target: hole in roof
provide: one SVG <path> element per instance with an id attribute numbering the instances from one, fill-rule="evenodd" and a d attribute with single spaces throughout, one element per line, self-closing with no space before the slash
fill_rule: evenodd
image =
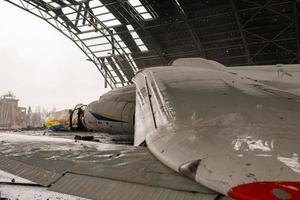
<path id="1" fill-rule="evenodd" d="M 180 4 L 178 0 L 175 0 L 175 2 L 182 13 L 183 14 L 185 15 L 185 12 Z"/>
<path id="2" fill-rule="evenodd" d="M 144 20 L 153 20 L 153 19 L 152 15 L 148 12 L 144 5 L 139 1 L 141 0 L 128 0 L 128 3 L 135 9 L 137 13 L 139 13 Z"/>
<path id="3" fill-rule="evenodd" d="M 106 29 L 99 24 L 97 26 L 100 30 L 100 31 L 95 31 L 95 27 L 91 24 L 93 20 L 87 14 L 87 19 L 84 24 L 84 15 L 85 9 L 82 9 L 79 16 L 72 8 L 66 7 L 62 8 L 64 14 L 72 23 L 76 24 L 77 28 L 83 33 L 78 34 L 79 40 L 75 41 L 77 42 L 81 41 L 91 50 L 86 54 L 92 54 L 96 57 L 100 58 L 111 57 L 113 61 L 113 63 L 106 63 L 109 70 L 114 77 L 119 83 L 120 79 L 116 76 L 118 75 L 113 71 L 115 70 L 112 66 L 112 64 L 118 69 L 120 73 L 123 77 L 125 81 L 128 81 L 124 75 L 116 59 L 114 59 L 118 57 L 122 54 L 127 54 L 128 61 L 135 72 L 137 70 L 137 66 L 133 59 L 131 55 L 131 51 L 118 35 L 115 30 L 111 29 L 111 27 L 121 25 L 120 21 L 98 0 L 92 0 L 88 2 L 88 8 L 90 8 L 86 10 L 93 15 L 94 19 L 100 21 L 108 28 L 113 31 L 113 37 L 115 42 L 113 47 L 111 43 L 111 35 L 103 30 Z M 129 0 L 133 8 L 145 19 L 153 19 L 151 15 L 139 0 Z M 131 25 L 129 25 L 128 28 L 133 37 L 136 44 L 137 44 L 141 51 L 148 51 L 148 49 L 135 31 Z M 60 8 L 62 7 L 58 4 L 50 0 L 43 0 L 55 8 Z M 66 21 L 60 18 L 56 18 L 61 24 L 66 24 Z M 65 0 L 60 0 L 68 5 L 70 5 L 69 1 Z M 79 0 L 74 0 L 81 3 L 85 1 Z M 104 33 L 101 35 L 101 29 Z M 77 6 L 76 9 L 80 9 Z M 87 8 L 85 5 L 84 8 Z"/>
<path id="4" fill-rule="evenodd" d="M 56 9 L 60 8 L 61 6 L 58 4 L 54 2 L 51 2 L 50 5 Z"/>
<path id="5" fill-rule="evenodd" d="M 148 51 L 148 49 L 145 45 L 144 43 L 135 31 L 133 27 L 131 26 L 133 25 L 128 25 L 126 26 L 134 40 L 136 44 L 142 52 L 147 51 Z"/>

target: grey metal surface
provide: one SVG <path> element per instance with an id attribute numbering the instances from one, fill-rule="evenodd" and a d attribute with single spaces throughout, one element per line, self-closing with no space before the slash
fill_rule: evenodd
<path id="1" fill-rule="evenodd" d="M 114 180 L 110 179 L 98 178 L 87 176 L 72 174 L 67 174 L 51 187 L 50 186 L 50 191 L 61 192 L 78 196 L 81 196 L 93 199 L 106 200 L 175 200 L 215 200 L 218 195 L 212 194 L 208 194 L 194 193 L 168 189 L 133 183 Z"/>
<path id="2" fill-rule="evenodd" d="M 95 163 L 80 163 L 73 166 L 70 170 L 70 172 L 78 174 L 84 174 L 86 175 L 104 178 L 145 185 L 189 192 L 199 192 L 205 194 L 217 194 L 206 187 L 200 185 L 189 179 L 179 174 L 165 166 L 160 162 L 145 148 L 140 148 L 134 150 L 123 152 L 117 150 L 109 156 L 105 156 L 105 154 Z"/>
<path id="3" fill-rule="evenodd" d="M 6 200 L 88 200 L 88 199 L 71 195 L 60 193 L 55 192 L 47 190 L 47 188 L 43 187 L 22 186 L 18 185 L 0 185 L 1 199 Z"/>
<path id="4" fill-rule="evenodd" d="M 37 136 L 2 133 L 0 137 L 1 146 L 0 147 L 1 152 L 5 153 L 9 158 L 21 161 L 28 169 L 32 166 L 44 169 L 60 174 L 70 172 L 92 176 L 125 181 L 135 183 L 180 190 L 201 192 L 206 193 L 215 193 L 210 190 L 184 177 L 160 163 L 146 148 L 120 145 L 116 145 L 87 142 L 74 142 L 73 140 L 61 138 L 53 138 L 46 136 Z"/>
<path id="5" fill-rule="evenodd" d="M 26 164 L 15 160 L 9 159 L 2 155 L 0 155 L 0 169 L 15 175 L 32 181 L 43 186 L 48 186 L 52 183 L 54 182 L 61 177 L 61 175 L 57 173 L 50 171 L 37 167 Z"/>
<path id="6" fill-rule="evenodd" d="M 90 142 L 80 141 L 76 142 L 72 139 L 60 138 L 58 136 L 54 137 L 44 136 L 39 135 L 37 136 L 28 135 L 17 133 L 0 133 L 0 152 L 9 158 L 20 161 L 24 163 L 58 173 L 63 173 L 70 169 L 74 164 L 87 162 L 94 163 L 102 156 L 110 156 L 114 150 L 119 150 L 123 152 L 136 148 L 134 147 L 124 145 L 106 144 L 95 142 Z"/>
<path id="7" fill-rule="evenodd" d="M 0 170 L 0 199 L 3 200 L 47 200 L 45 199 L 52 200 L 87 200 L 86 198 L 82 198 L 75 196 L 49 191 L 47 187 L 42 186 L 20 177 L 4 171 Z"/>
<path id="8" fill-rule="evenodd" d="M 69 139 L 45 136 L 39 135 L 40 136 L 25 135 L 13 133 L 0 133 L 0 151 L 10 158 L 9 159 L 1 155 L 0 169 L 30 180 L 45 186 L 52 185 L 51 190 L 94 199 L 117 199 L 115 195 L 124 194 L 129 200 L 132 195 L 145 193 L 145 197 L 149 197 L 167 199 L 172 199 L 177 195 L 179 199 L 185 197 L 188 199 L 214 199 L 218 194 L 182 176 L 160 163 L 146 148 L 120 145 L 105 144 L 89 142 L 75 142 Z M 111 194 L 106 195 L 105 190 L 111 190 Z M 142 196 L 136 196 L 136 200 Z M 157 196 L 160 192 L 162 196 Z M 129 191 L 126 195 L 125 191 Z M 101 194 L 105 196 L 98 196 Z"/>

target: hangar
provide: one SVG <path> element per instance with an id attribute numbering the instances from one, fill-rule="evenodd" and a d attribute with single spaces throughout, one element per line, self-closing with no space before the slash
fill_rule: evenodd
<path id="1" fill-rule="evenodd" d="M 43 19 L 74 42 L 86 55 L 88 60 L 94 63 L 105 80 L 105 85 L 112 88 L 128 85 L 135 72 L 141 69 L 154 66 L 167 65 L 175 59 L 185 57 L 201 57 L 217 61 L 226 66 L 236 66 L 274 64 L 288 64 L 299 63 L 299 2 L 294 0 L 181 0 L 48 0 L 4 0 Z"/>
<path id="2" fill-rule="evenodd" d="M 121 200 L 136 199 L 166 199 L 206 199 L 269 200 L 300 199 L 300 125 L 300 96 L 299 44 L 298 1 L 293 0 L 107 0 L 4 0 L 44 20 L 70 39 L 85 53 L 88 61 L 93 62 L 105 80 L 105 86 L 114 89 L 88 105 L 80 105 L 71 110 L 67 110 L 50 120 L 50 126 L 60 127 L 65 122 L 69 123 L 65 131 L 72 130 L 73 121 L 84 125 L 87 132 L 96 131 L 109 134 L 122 133 L 133 137 L 134 146 L 123 146 L 75 142 L 69 138 L 60 138 L 35 135 L 23 136 L 3 133 L 0 137 L 0 150 L 6 155 L 0 156 L 0 169 L 32 181 L 52 191 L 95 199 Z"/>

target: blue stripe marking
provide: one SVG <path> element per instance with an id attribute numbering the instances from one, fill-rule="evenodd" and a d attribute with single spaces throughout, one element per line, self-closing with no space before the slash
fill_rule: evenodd
<path id="1" fill-rule="evenodd" d="M 57 131 L 64 130 L 64 128 L 61 124 L 57 124 L 59 125 L 55 125 L 48 128 L 53 131 Z"/>
<path id="2" fill-rule="evenodd" d="M 109 118 L 96 113 L 90 112 L 97 120 L 107 121 L 114 122 L 124 122 L 124 121 L 112 119 L 113 118 Z M 127 123 L 126 121 L 125 123 Z"/>

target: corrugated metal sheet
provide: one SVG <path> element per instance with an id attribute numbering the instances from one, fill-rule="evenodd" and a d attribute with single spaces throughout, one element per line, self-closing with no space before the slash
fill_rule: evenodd
<path id="1" fill-rule="evenodd" d="M 9 159 L 6 157 L 2 155 L 0 155 L 0 169 L 20 177 L 27 179 L 43 186 L 48 186 L 57 180 L 61 177 L 61 175 L 47 170 L 29 165 L 15 160 Z"/>
<path id="2" fill-rule="evenodd" d="M 138 184 L 115 180 L 81 175 L 67 173 L 67 174 L 60 179 L 53 185 L 50 188 L 51 191 L 67 193 L 68 194 L 94 199 L 105 200 L 176 200 L 215 200 L 219 195 L 213 194 L 204 194 L 191 192 L 187 192 L 156 187 L 148 186 L 149 185 Z"/>

